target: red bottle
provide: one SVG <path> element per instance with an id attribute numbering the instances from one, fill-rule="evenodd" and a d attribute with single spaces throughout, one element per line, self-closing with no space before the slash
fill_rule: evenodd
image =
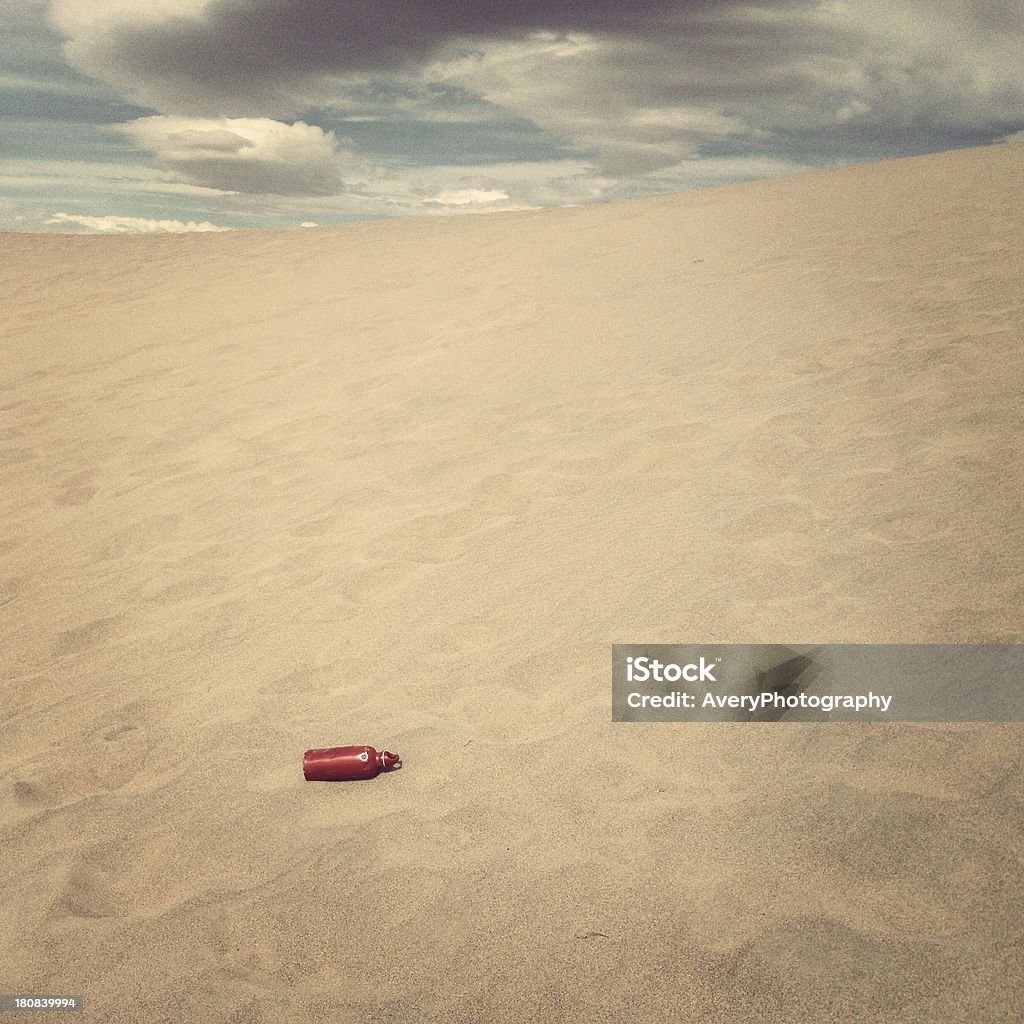
<path id="1" fill-rule="evenodd" d="M 373 746 L 348 746 L 307 750 L 303 758 L 304 777 L 308 781 L 341 781 L 371 779 L 381 773 L 401 766 L 400 756 L 388 751 L 378 752 Z"/>

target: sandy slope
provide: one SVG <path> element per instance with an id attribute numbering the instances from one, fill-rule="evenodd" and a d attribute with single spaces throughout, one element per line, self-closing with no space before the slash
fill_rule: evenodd
<path id="1" fill-rule="evenodd" d="M 167 237 L 0 237 L 3 304 L 0 787 L 0 989 L 82 993 L 99 1021 L 328 1022 L 418 1021 L 1001 1022 L 1018 1018 L 1022 1000 L 1022 731 L 1016 727 L 636 726 L 610 724 L 611 642 L 1024 640 L 1024 286 L 1024 148 L 1006 145 L 602 207 L 303 231 Z M 407 767 L 368 785 L 304 784 L 299 763 L 306 746 L 368 742 L 400 750 Z"/>

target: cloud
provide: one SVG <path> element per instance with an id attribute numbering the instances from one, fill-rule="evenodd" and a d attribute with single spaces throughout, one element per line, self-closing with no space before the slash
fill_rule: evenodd
<path id="1" fill-rule="evenodd" d="M 295 100 L 322 76 L 350 72 L 399 71 L 422 63 L 451 40 L 514 38 L 539 30 L 569 31 L 656 32 L 666 19 L 672 22 L 679 12 L 696 13 L 741 7 L 741 0 L 648 0 L 638 8 L 625 7 L 619 0 L 579 0 L 571 5 L 550 4 L 549 0 L 448 0 L 430 5 L 419 0 L 343 0 L 167 0 L 135 6 L 132 0 L 52 0 L 53 22 L 67 37 L 68 60 L 87 73 L 115 82 L 162 111 L 219 113 L 229 104 L 233 113 L 292 113 Z M 776 7 L 800 4 L 804 0 L 773 0 Z"/>
<path id="2" fill-rule="evenodd" d="M 910 134 L 930 135 L 936 148 L 974 131 L 1002 134 L 1007 124 L 1024 122 L 1024 14 L 983 17 L 985 4 L 937 7 L 912 0 L 864 0 L 857 4 L 833 3 L 718 5 L 682 8 L 655 33 L 547 35 L 485 45 L 468 54 L 441 55 L 425 73 L 463 88 L 594 154 L 601 172 L 617 177 L 650 174 L 697 155 L 740 151 L 777 155 L 794 134 L 814 135 L 819 163 L 843 158 L 857 140 L 874 140 L 881 156 L 908 143 Z"/>
<path id="3" fill-rule="evenodd" d="M 91 216 L 61 212 L 56 212 L 44 222 L 48 225 L 67 224 L 77 225 L 93 232 L 114 233 L 160 233 L 215 232 L 226 231 L 230 229 L 207 222 L 184 221 L 171 219 L 151 219 L 127 216 Z"/>
<path id="4" fill-rule="evenodd" d="M 556 5 L 547 0 L 388 0 L 155 0 L 141 8 L 132 0 L 53 0 L 53 18 L 65 36 L 69 61 L 163 113 L 193 119 L 211 134 L 217 117 L 235 126 L 218 129 L 254 140 L 236 126 L 298 115 L 332 99 L 343 107 L 347 92 L 383 88 L 393 105 L 404 87 L 407 114 L 426 104 L 431 85 L 441 85 L 539 126 L 577 154 L 594 160 L 599 173 L 621 179 L 658 173 L 700 155 L 746 151 L 778 158 L 772 140 L 814 134 L 817 163 L 838 160 L 868 139 L 899 153 L 901 132 L 929 134 L 938 149 L 972 131 L 1001 136 L 1024 124 L 1024 9 L 1009 0 L 671 0 L 583 0 Z M 298 131 L 279 140 L 300 153 L 291 167 L 258 158 L 259 149 L 235 145 L 227 135 L 194 141 L 195 154 L 169 163 L 193 179 L 245 191 L 323 194 L 340 183 L 327 172 L 330 154 L 326 139 L 301 138 Z"/>
<path id="5" fill-rule="evenodd" d="M 316 196 L 336 194 L 342 187 L 337 140 L 333 133 L 303 122 L 288 124 L 265 118 L 229 118 L 205 119 L 154 115 L 116 126 L 116 130 L 125 135 L 138 147 L 151 153 L 158 167 L 175 173 L 191 184 L 243 193 L 294 196 Z"/>
<path id="6" fill-rule="evenodd" d="M 269 223 L 418 214 L 447 215 L 613 199 L 835 164 L 995 141 L 1024 130 L 1024 8 L 1007 0 L 642 0 L 634 4 L 597 0 L 554 5 L 546 0 L 197 0 L 48 0 L 70 63 L 158 114 L 125 109 L 113 131 L 151 158 L 155 188 L 205 189 L 216 214 L 183 204 L 166 211 L 171 217 Z M 98 214 L 105 206 L 76 201 L 77 208 Z M 161 216 L 151 204 L 128 212 Z"/>
<path id="7" fill-rule="evenodd" d="M 424 201 L 445 206 L 459 206 L 487 204 L 510 199 L 506 192 L 494 189 L 464 189 L 462 190 L 445 190 Z"/>

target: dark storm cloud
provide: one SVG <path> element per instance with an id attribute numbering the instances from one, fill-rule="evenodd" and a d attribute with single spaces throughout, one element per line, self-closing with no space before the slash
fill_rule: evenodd
<path id="1" fill-rule="evenodd" d="M 387 2 L 304 0 L 213 0 L 198 14 L 183 14 L 162 19 L 116 19 L 72 42 L 68 54 L 85 69 L 139 90 L 150 101 L 158 93 L 162 110 L 177 107 L 180 112 L 228 114 L 284 112 L 291 97 L 303 94 L 303 85 L 323 75 L 404 70 L 425 61 L 454 40 L 515 39 L 536 31 L 599 33 L 628 38 L 656 40 L 670 34 L 706 35 L 722 59 L 732 63 L 756 58 L 758 47 L 777 49 L 788 42 L 786 27 L 773 24 L 780 12 L 812 8 L 811 0 L 774 0 L 761 6 L 771 15 L 730 33 L 729 22 L 752 6 L 739 0 L 648 0 L 640 5 L 627 5 L 618 0 L 592 0 L 560 5 L 538 0 L 508 3 L 497 0 L 391 0 Z"/>
<path id="2" fill-rule="evenodd" d="M 158 25 L 124 26 L 110 41 L 110 53 L 145 60 L 150 70 L 157 73 L 195 71 L 221 81 L 247 69 L 286 74 L 347 70 L 394 70 L 428 57 L 438 46 L 456 37 L 508 37 L 534 30 L 615 32 L 627 34 L 655 29 L 683 14 L 713 14 L 741 6 L 736 0 L 649 0 L 643 5 L 624 6 L 620 0 L 593 0 L 561 6 L 538 0 L 507 3 L 494 0 L 447 0 L 425 4 L 422 0 L 349 1 L 337 3 L 310 0 L 213 0 L 199 18 L 177 17 Z M 775 6 L 791 6 L 799 1 L 784 2 Z"/>
<path id="3" fill-rule="evenodd" d="M 552 85 L 555 106 L 566 98 L 573 116 L 602 118 L 597 103 L 609 104 L 616 118 L 632 109 L 685 104 L 712 107 L 760 128 L 814 126 L 870 111 L 876 123 L 1011 121 L 1022 97 L 1019 51 L 1024 42 L 1024 6 L 995 0 L 956 3 L 948 0 L 644 0 L 639 5 L 610 0 L 588 0 L 562 5 L 536 0 L 509 3 L 496 0 L 342 0 L 159 0 L 159 8 L 140 15 L 123 0 L 54 0 L 58 25 L 62 8 L 76 7 L 66 53 L 79 67 L 126 90 L 135 99 L 163 112 L 197 116 L 297 116 L 323 103 L 344 77 L 416 74 L 429 60 L 451 58 L 457 47 L 483 50 L 541 32 L 592 36 L 604 44 L 603 51 L 540 67 L 520 66 L 518 73 Z M 557 110 L 518 103 L 485 69 L 468 84 L 478 95 L 499 100 L 513 114 L 558 130 Z M 657 129 L 648 126 L 646 142 L 657 142 Z M 631 136 L 646 141 L 634 125 Z M 574 129 L 560 137 L 580 138 Z"/>

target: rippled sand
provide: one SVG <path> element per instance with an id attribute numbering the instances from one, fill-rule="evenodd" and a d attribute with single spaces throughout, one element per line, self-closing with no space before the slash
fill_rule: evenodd
<path id="1" fill-rule="evenodd" d="M 997 146 L 598 207 L 300 231 L 152 237 L 0 236 L 4 320 L 0 382 L 0 634 L 3 638 L 0 767 L 0 990 L 83 994 L 92 1019 L 106 1022 L 649 1021 L 999 1024 L 1018 1019 L 1024 998 L 1022 729 L 1012 726 L 612 725 L 609 646 L 612 642 L 1024 641 L 1024 147 Z M 406 767 L 368 784 L 304 783 L 303 749 L 366 742 L 400 751 Z"/>

